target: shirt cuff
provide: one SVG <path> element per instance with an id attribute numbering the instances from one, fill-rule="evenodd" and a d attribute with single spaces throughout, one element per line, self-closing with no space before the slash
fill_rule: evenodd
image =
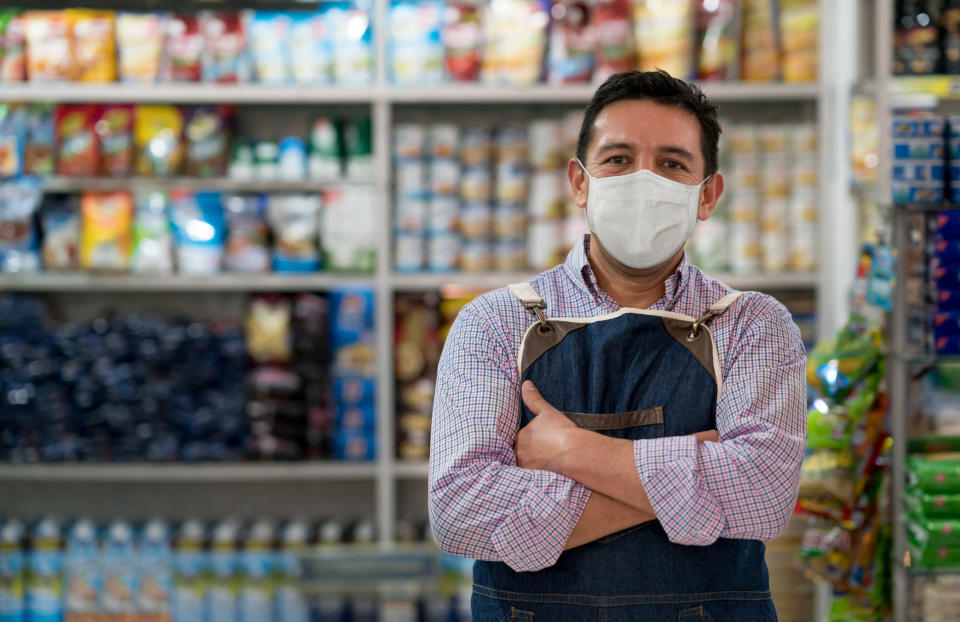
<path id="1" fill-rule="evenodd" d="M 723 523 L 718 503 L 706 488 L 698 469 L 698 442 L 695 436 L 687 435 L 634 441 L 634 455 L 636 467 L 645 491 L 656 516 L 670 540 L 678 544 L 706 546 L 714 543 L 722 531 Z"/>
<path id="2" fill-rule="evenodd" d="M 530 487 L 527 493 L 511 514 L 502 521 L 492 535 L 492 543 L 499 557 L 512 569 L 519 572 L 540 570 L 554 565 L 562 553 L 567 541 L 585 509 L 590 496 L 590 490 L 568 479 L 570 486 L 566 494 L 560 500 L 544 493 L 540 482 Z M 556 478 L 561 476 L 545 471 L 539 473 Z"/>

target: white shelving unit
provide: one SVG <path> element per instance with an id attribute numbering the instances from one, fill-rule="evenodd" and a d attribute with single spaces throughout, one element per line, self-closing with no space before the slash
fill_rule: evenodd
<path id="1" fill-rule="evenodd" d="M 530 273 L 437 274 L 397 274 L 392 269 L 391 133 L 396 106 L 430 105 L 436 108 L 464 103 L 494 107 L 539 104 L 586 105 L 595 87 L 553 87 L 544 85 L 508 88 L 485 85 L 449 85 L 407 89 L 388 85 L 386 28 L 375 26 L 376 82 L 368 87 L 279 87 L 254 84 L 232 85 L 174 84 L 141 85 L 121 84 L 0 84 L 0 101 L 223 103 L 287 106 L 323 110 L 323 105 L 367 107 L 373 123 L 375 178 L 368 182 L 376 188 L 381 207 L 376 272 L 369 276 L 327 274 L 293 275 L 146 276 L 48 273 L 0 277 L 0 290 L 56 293 L 107 292 L 115 295 L 138 292 L 320 291 L 359 284 L 376 290 L 378 404 L 377 433 L 379 460 L 369 464 L 356 464 L 98 465 L 37 465 L 0 467 L 0 484 L 16 480 L 72 485 L 81 481 L 140 483 L 194 481 L 234 482 L 246 480 L 301 483 L 302 494 L 321 494 L 324 482 L 365 479 L 374 481 L 373 502 L 382 546 L 391 545 L 397 513 L 399 481 L 426 479 L 427 465 L 397 461 L 395 454 L 395 405 L 393 348 L 393 295 L 398 292 L 435 289 L 448 284 L 486 290 L 531 277 Z M 727 107 L 793 103 L 815 111 L 820 129 L 820 180 L 831 179 L 840 163 L 834 133 L 841 119 L 831 84 L 831 53 L 838 36 L 829 17 L 834 7 L 828 0 L 821 0 L 821 81 L 811 84 L 703 83 L 706 94 Z M 820 188 L 821 215 L 819 224 L 822 240 L 820 270 L 813 274 L 714 275 L 737 288 L 773 291 L 791 289 L 808 290 L 816 300 L 821 336 L 837 327 L 845 314 L 836 261 L 841 249 L 836 212 L 830 208 L 837 196 L 836 189 L 822 182 Z M 81 179 L 54 177 L 45 181 L 48 191 L 71 192 L 86 189 L 169 186 L 240 191 L 315 191 L 328 185 L 324 182 L 247 182 L 177 178 L 167 180 Z M 388 0 L 375 0 L 374 25 L 386 24 Z M 4 508 L 17 509 L 16 501 Z"/>

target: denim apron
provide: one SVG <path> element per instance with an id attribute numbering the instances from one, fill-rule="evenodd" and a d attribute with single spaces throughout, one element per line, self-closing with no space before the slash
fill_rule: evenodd
<path id="1" fill-rule="evenodd" d="M 724 313 L 741 294 L 737 291 L 719 300 L 699 319 L 671 312 L 624 308 L 614 313 L 592 318 L 545 318 L 546 304 L 530 284 L 512 284 L 509 289 L 537 319 L 525 334 L 517 359 L 521 381 L 532 380 L 547 401 L 580 426 L 613 437 L 633 440 L 685 435 L 716 428 L 715 412 L 722 381 L 718 355 L 709 327 L 710 320 Z M 502 562 L 475 562 L 472 606 L 474 622 L 498 622 L 506 620 L 562 622 L 597 621 L 682 622 L 700 620 L 743 622 L 776 621 L 764 558 L 765 546 L 761 541 L 720 538 L 710 546 L 687 546 L 671 542 L 658 521 L 647 522 L 562 553 L 554 567 L 534 572 L 515 572 Z M 532 413 L 522 405 L 521 427 L 532 421 Z"/>

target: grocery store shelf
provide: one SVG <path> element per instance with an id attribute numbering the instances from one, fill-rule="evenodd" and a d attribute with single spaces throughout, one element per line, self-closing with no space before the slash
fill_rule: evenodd
<path id="1" fill-rule="evenodd" d="M 0 465 L 0 481 L 129 481 L 133 482 L 202 481 L 276 481 L 307 480 L 344 480 L 373 479 L 376 473 L 376 463 L 303 462 L 297 463 L 149 464 L 84 464 L 80 463 Z"/>
<path id="2" fill-rule="evenodd" d="M 960 75 L 931 75 L 929 76 L 899 76 L 890 79 L 889 86 L 891 95 L 928 95 L 943 99 L 960 99 Z"/>
<path id="3" fill-rule="evenodd" d="M 394 473 L 397 478 L 402 479 L 427 479 L 429 472 L 429 462 L 397 461 L 394 466 Z"/>
<path id="4" fill-rule="evenodd" d="M 960 204 L 950 203 L 893 203 L 894 207 L 909 212 L 917 212 L 921 213 L 926 212 L 935 212 L 950 209 L 960 209 Z"/>
<path id="5" fill-rule="evenodd" d="M 261 104 L 278 103 L 294 104 L 323 103 L 370 103 L 377 94 L 373 87 L 315 86 L 298 86 L 247 84 L 228 85 L 224 84 L 179 83 L 134 84 L 128 83 L 71 83 L 67 82 L 29 83 L 7 83 L 0 85 L 0 101 L 14 101 L 126 103 L 208 103 L 212 104 L 235 103 Z"/>
<path id="6" fill-rule="evenodd" d="M 350 185 L 370 185 L 370 182 L 361 182 L 341 180 L 239 180 L 218 177 L 214 178 L 180 177 L 153 178 L 135 177 L 50 177 L 43 180 L 44 191 L 70 193 L 90 190 L 101 191 L 182 188 L 188 190 L 203 190 L 233 192 L 316 192 L 328 187 Z"/>
<path id="7" fill-rule="evenodd" d="M 532 272 L 488 272 L 482 273 L 399 274 L 394 274 L 391 279 L 394 291 L 418 291 L 438 289 L 449 284 L 467 289 L 486 290 L 499 288 L 511 283 L 528 281 L 536 274 Z M 774 273 L 749 275 L 731 274 L 712 274 L 708 275 L 736 289 L 751 290 L 816 289 L 819 283 L 818 276 L 813 273 Z"/>
<path id="8" fill-rule="evenodd" d="M 258 274 L 224 273 L 209 275 L 167 275 L 161 276 L 139 275 L 113 275 L 107 274 L 42 272 L 30 274 L 13 274 L 0 276 L 0 291 L 48 292 L 187 292 L 310 291 L 318 291 L 349 286 L 373 287 L 374 281 L 373 277 L 322 273 L 288 275 L 284 274 Z"/>

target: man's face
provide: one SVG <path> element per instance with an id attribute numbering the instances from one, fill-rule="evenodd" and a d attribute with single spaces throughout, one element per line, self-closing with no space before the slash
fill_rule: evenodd
<path id="1" fill-rule="evenodd" d="M 620 100 L 604 108 L 594 122 L 592 142 L 588 145 L 584 166 L 593 177 L 603 177 L 623 175 L 646 169 L 670 180 L 694 186 L 703 182 L 705 165 L 701 148 L 701 128 L 694 114 L 676 106 L 662 104 L 649 100 Z M 698 217 L 703 221 L 709 217 L 723 189 L 723 177 L 717 172 L 704 185 Z M 571 161 L 568 172 L 576 203 L 585 208 L 589 191 L 589 181 L 575 161 Z"/>

